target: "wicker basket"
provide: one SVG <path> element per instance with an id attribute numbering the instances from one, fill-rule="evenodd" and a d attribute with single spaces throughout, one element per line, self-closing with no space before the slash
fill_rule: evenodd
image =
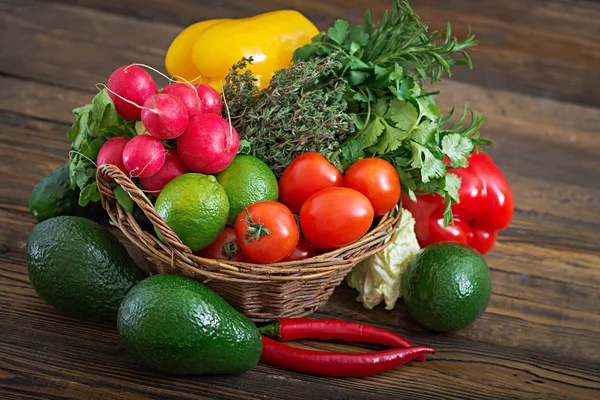
<path id="1" fill-rule="evenodd" d="M 148 261 L 153 273 L 168 273 L 184 275 L 203 282 L 218 293 L 235 308 L 255 321 L 263 321 L 281 317 L 301 317 L 312 313 L 325 303 L 353 266 L 357 263 L 388 245 L 400 222 L 400 205 L 382 217 L 376 226 L 358 241 L 348 246 L 305 260 L 267 264 L 254 264 L 201 258 L 194 255 L 191 251 L 162 220 L 147 197 L 129 178 L 113 165 L 101 165 L 97 171 L 97 180 L 100 192 L 102 205 L 109 215 L 110 223 L 118 227 L 124 234 L 141 252 Z M 152 233 L 143 230 L 131 214 L 117 202 L 107 178 L 111 178 L 127 192 L 165 239 L 167 243 L 163 243 Z"/>

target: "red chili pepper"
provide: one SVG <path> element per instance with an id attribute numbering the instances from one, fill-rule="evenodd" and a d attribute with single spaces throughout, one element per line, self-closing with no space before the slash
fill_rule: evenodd
<path id="1" fill-rule="evenodd" d="M 378 344 L 394 348 L 402 348 L 413 347 L 413 344 L 404 338 L 389 331 L 367 325 L 335 319 L 280 318 L 272 323 L 260 328 L 261 334 L 274 338 L 280 341 L 286 341 L 298 339 L 318 339 L 325 340 L 338 339 L 350 342 L 358 342 Z M 425 361 L 425 356 L 419 356 L 418 361 Z"/>
<path id="2" fill-rule="evenodd" d="M 267 337 L 263 336 L 263 348 L 261 356 L 262 362 L 300 372 L 319 375 L 342 377 L 359 377 L 379 374 L 408 362 L 419 356 L 435 352 L 430 348 L 421 346 L 387 350 L 365 353 L 349 353 L 306 350 L 290 346 L 276 341 Z"/>

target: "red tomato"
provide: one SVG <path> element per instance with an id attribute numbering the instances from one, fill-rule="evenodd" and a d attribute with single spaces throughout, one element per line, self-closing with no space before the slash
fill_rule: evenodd
<path id="1" fill-rule="evenodd" d="M 368 198 L 372 205 L 374 210 L 375 216 L 379 216 L 383 215 L 395 207 L 400 198 L 401 192 L 401 186 L 397 171 L 389 162 L 379 158 L 367 158 L 359 161 L 352 165 L 346 172 L 344 178 L 344 186 L 359 191 Z"/>
<path id="2" fill-rule="evenodd" d="M 341 172 L 322 155 L 316 152 L 308 152 L 302 154 L 294 159 L 285 170 L 282 175 L 279 182 L 279 201 L 288 206 L 293 213 L 298 214 L 304 202 L 312 195 L 326 188 L 333 187 L 342 186 L 343 178 Z"/>
<path id="3" fill-rule="evenodd" d="M 272 263 L 280 261 L 290 255 L 298 243 L 299 237 L 299 230 L 295 219 L 291 211 L 284 205 L 278 202 L 270 201 L 263 201 L 252 204 L 247 207 L 249 218 L 245 210 L 240 213 L 234 225 L 237 240 L 243 252 L 248 258 L 257 263 Z"/>
<path id="4" fill-rule="evenodd" d="M 320 249 L 333 249 L 345 246 L 359 239 L 369 230 L 373 221 L 374 213 L 372 205 L 364 195 L 353 189 L 342 187 L 333 187 L 319 192 L 310 197 L 303 205 L 300 212 L 300 225 L 305 238 L 314 246 Z"/>
<path id="5" fill-rule="evenodd" d="M 300 260 L 308 258 L 314 257 L 316 253 L 316 249 L 304 238 L 300 238 L 298 242 L 297 246 L 289 256 L 284 259 L 284 261 L 291 261 Z"/>
<path id="6" fill-rule="evenodd" d="M 235 230 L 232 228 L 225 228 L 220 234 L 215 241 L 198 253 L 199 256 L 204 258 L 230 260 L 242 262 L 251 262 L 242 252 L 237 242 Z M 232 257 L 228 254 L 232 249 L 234 253 Z"/>

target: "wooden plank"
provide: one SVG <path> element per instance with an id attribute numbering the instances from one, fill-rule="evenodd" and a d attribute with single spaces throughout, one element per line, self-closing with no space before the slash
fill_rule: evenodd
<path id="1" fill-rule="evenodd" d="M 419 393 L 419 398 L 437 398 L 442 394 L 452 393 L 457 398 L 511 398 L 510 393 L 519 393 L 526 399 L 544 394 L 548 398 L 567 396 L 574 398 L 592 398 L 593 391 L 600 389 L 600 379 L 593 375 L 594 365 L 580 361 L 569 364 L 563 359 L 546 358 L 530 351 L 477 343 L 454 336 L 407 335 L 418 343 L 437 346 L 438 352 L 431 358 L 434 362 L 423 364 L 412 364 L 377 377 L 346 380 L 322 378 L 311 378 L 262 365 L 239 377 L 202 377 L 191 379 L 165 376 L 141 369 L 123 350 L 112 324 L 86 322 L 61 316 L 37 297 L 22 274 L 22 254 L 10 252 L 1 255 L 0 280 L 9 283 L 1 286 L 0 310 L 11 310 L 2 316 L 0 331 L 4 340 L 0 345 L 0 365 L 19 379 L 13 379 L 16 384 L 0 382 L 0 388 L 44 393 L 44 387 L 19 385 L 18 382 L 30 383 L 34 375 L 41 383 L 53 376 L 56 383 L 64 385 L 71 381 L 104 391 L 108 394 L 118 391 L 141 397 L 152 395 L 168 396 L 177 393 L 184 398 L 193 398 L 194 393 L 210 394 L 220 398 L 251 398 L 274 395 L 290 398 L 299 398 L 308 392 L 310 386 L 316 386 L 325 398 L 337 398 L 334 394 L 352 387 L 353 395 L 363 398 L 389 398 L 400 386 L 406 395 Z M 331 350 L 342 350 L 348 347 L 333 343 L 318 343 L 304 342 L 304 347 Z M 427 383 L 428 393 L 418 390 Z M 374 387 L 378 388 L 376 395 L 368 394 Z M 55 388 L 46 388 L 49 393 L 57 393 Z M 459 377 L 454 373 L 459 367 L 462 371 Z"/>
<path id="2" fill-rule="evenodd" d="M 452 21 L 454 32 L 460 37 L 464 37 L 471 26 L 481 45 L 471 51 L 476 68 L 472 71 L 457 69 L 454 77 L 459 80 L 485 86 L 593 105 L 600 105 L 600 96 L 594 88 L 600 77 L 600 48 L 596 40 L 600 30 L 600 3 L 581 0 L 574 1 L 512 0 L 501 2 L 486 0 L 476 2 L 427 0 L 411 2 L 417 13 L 435 29 L 444 28 L 446 21 Z M 95 0 L 54 0 L 56 1 L 153 21 L 165 22 L 180 25 L 188 25 L 199 20 L 214 18 L 234 18 L 251 16 L 257 13 L 290 7 L 290 2 L 283 0 L 253 2 L 251 7 L 244 1 L 231 1 L 226 4 L 216 1 L 205 1 L 202 6 L 192 0 L 176 0 L 167 4 L 158 0 L 133 0 L 125 4 Z M 293 7 L 304 13 L 321 29 L 327 29 L 337 17 L 355 23 L 362 23 L 366 3 L 358 1 L 333 0 L 328 2 L 306 1 L 293 3 Z M 367 4 L 375 18 L 379 18 L 391 4 L 391 0 L 376 0 Z"/>

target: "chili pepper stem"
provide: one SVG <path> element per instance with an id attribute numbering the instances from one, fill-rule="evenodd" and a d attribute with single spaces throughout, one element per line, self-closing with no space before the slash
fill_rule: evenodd
<path id="1" fill-rule="evenodd" d="M 279 339 L 280 337 L 280 324 L 279 320 L 275 320 L 275 321 L 267 325 L 265 325 L 259 328 L 259 332 L 263 335 L 274 339 Z"/>

